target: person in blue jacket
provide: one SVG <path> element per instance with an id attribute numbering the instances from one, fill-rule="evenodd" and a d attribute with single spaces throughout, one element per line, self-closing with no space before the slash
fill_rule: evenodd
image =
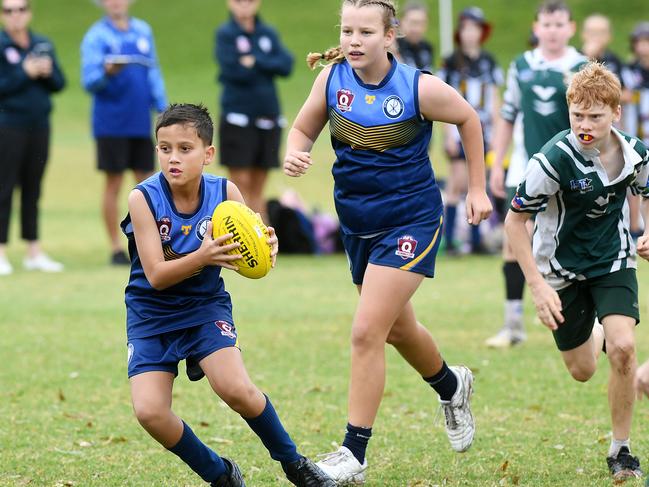
<path id="1" fill-rule="evenodd" d="M 92 119 L 93 134 L 95 138 L 98 169 L 107 173 L 102 203 L 103 217 L 112 250 L 111 263 L 115 265 L 128 265 L 129 261 L 123 249 L 118 224 L 118 199 L 125 170 L 131 169 L 139 183 L 152 173 L 154 166 L 154 154 L 151 136 L 151 110 L 161 112 L 168 106 L 163 79 L 160 71 L 151 27 L 142 20 L 129 16 L 129 6 L 132 0 L 95 0 L 96 4 L 104 9 L 106 15 L 92 26 L 85 35 L 81 45 L 82 82 L 85 89 L 93 96 Z"/>
<path id="2" fill-rule="evenodd" d="M 228 8 L 231 14 L 231 18 L 216 30 L 215 58 L 221 70 L 217 80 L 222 84 L 221 103 L 221 118 L 219 130 L 220 163 L 228 168 L 230 180 L 238 186 L 250 207 L 266 217 L 266 208 L 263 192 L 269 169 L 278 167 L 281 129 L 285 124 L 280 111 L 280 105 L 274 80 L 279 76 L 287 76 L 291 73 L 294 61 L 291 53 L 283 46 L 277 33 L 260 19 L 257 13 L 262 0 L 228 0 Z"/>
<path id="3" fill-rule="evenodd" d="M 0 179 L 0 275 L 10 275 L 14 270 L 6 255 L 13 191 L 18 184 L 21 189 L 21 230 L 23 239 L 27 241 L 27 254 L 23 263 L 25 269 L 49 272 L 57 272 L 63 270 L 63 265 L 49 258 L 41 249 L 38 232 L 38 206 L 41 184 L 48 157 L 50 130 L 49 114 L 52 108 L 50 95 L 64 89 L 65 79 L 57 61 L 52 41 L 31 31 L 29 25 L 32 18 L 31 6 L 28 0 L 3 0 L 1 17 L 3 29 L 0 33 L 0 168 L 2 175 Z"/>

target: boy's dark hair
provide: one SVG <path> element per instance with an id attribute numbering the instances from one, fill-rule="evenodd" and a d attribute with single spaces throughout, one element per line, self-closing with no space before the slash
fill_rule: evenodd
<path id="1" fill-rule="evenodd" d="M 207 146 L 212 145 L 214 128 L 212 120 L 208 110 L 203 104 L 171 104 L 167 109 L 158 116 L 155 128 L 156 140 L 159 128 L 175 125 L 188 125 L 195 128 L 198 136 Z"/>
<path id="2" fill-rule="evenodd" d="M 540 4 L 536 11 L 535 20 L 539 20 L 539 15 L 543 13 L 547 13 L 551 14 L 558 11 L 563 11 L 567 12 L 569 16 L 569 20 L 572 21 L 573 19 L 571 10 L 565 2 L 560 0 L 546 0 Z"/>

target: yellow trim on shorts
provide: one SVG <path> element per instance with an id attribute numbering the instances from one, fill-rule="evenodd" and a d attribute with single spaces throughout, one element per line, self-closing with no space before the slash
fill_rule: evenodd
<path id="1" fill-rule="evenodd" d="M 422 260 L 431 250 L 434 246 L 436 242 L 439 235 L 440 229 L 442 228 L 443 218 L 444 217 L 440 217 L 439 224 L 437 229 L 430 244 L 420 255 L 404 266 L 400 267 L 401 270 L 409 270 Z"/>

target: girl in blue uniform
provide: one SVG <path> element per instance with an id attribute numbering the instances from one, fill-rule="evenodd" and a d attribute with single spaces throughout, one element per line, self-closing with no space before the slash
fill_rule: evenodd
<path id="1" fill-rule="evenodd" d="M 485 191 L 483 140 L 479 118 L 469 104 L 452 88 L 433 76 L 396 62 L 388 51 L 395 38 L 396 14 L 394 4 L 388 0 L 343 0 L 341 16 L 340 47 L 308 56 L 309 64 L 313 66 L 321 60 L 328 63 L 319 75 L 289 134 L 284 169 L 287 176 L 298 177 L 304 175 L 312 164 L 310 150 L 325 124 L 329 122 L 333 147 L 337 157 L 333 167 L 335 183 L 334 197 L 353 280 L 361 295 L 352 326 L 351 377 L 347 431 L 342 447 L 317 464 L 338 483 L 364 482 L 365 452 L 382 396 L 385 379 L 384 343 L 389 342 L 437 392 L 446 414 L 449 440 L 456 451 L 466 451 L 473 441 L 474 425 L 469 403 L 472 387 L 472 375 L 467 367 L 448 367 L 443 360 L 431 335 L 416 319 L 410 299 L 425 276 L 433 277 L 443 212 L 441 197 L 427 154 L 433 119 L 457 125 L 464 144 L 469 170 L 469 186 L 466 203 L 468 222 L 475 225 L 490 215 L 491 205 Z"/>
<path id="2" fill-rule="evenodd" d="M 129 196 L 129 213 L 121 226 L 129 241 L 131 272 L 126 292 L 128 353 L 128 373 L 135 416 L 146 431 L 165 447 L 178 456 L 212 486 L 236 487 L 245 485 L 240 470 L 234 462 L 218 455 L 199 440 L 192 431 L 171 409 L 173 383 L 182 359 L 194 360 L 206 375 L 213 390 L 234 410 L 242 416 L 268 449 L 272 458 L 280 462 L 289 480 L 299 486 L 334 486 L 311 461 L 298 453 L 295 445 L 283 427 L 270 401 L 250 380 L 238 347 L 237 332 L 233 322 L 231 301 L 220 275 L 221 268 L 236 269 L 232 261 L 242 256 L 226 254 L 238 247 L 238 243 L 224 244 L 233 234 L 226 234 L 213 240 L 211 217 L 214 208 L 224 200 L 244 201 L 237 186 L 223 178 L 203 173 L 203 167 L 212 161 L 215 151 L 212 141 L 213 125 L 206 108 L 194 105 L 173 105 L 159 117 L 156 128 L 157 149 L 161 170 L 137 186 Z M 278 246 L 274 230 L 269 227 L 272 260 L 274 264 Z"/>

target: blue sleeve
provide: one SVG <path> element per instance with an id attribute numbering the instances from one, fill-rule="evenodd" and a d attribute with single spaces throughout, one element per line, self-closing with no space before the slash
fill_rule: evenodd
<path id="1" fill-rule="evenodd" d="M 151 50 L 150 55 L 153 63 L 148 72 L 148 81 L 150 90 L 152 97 L 152 106 L 159 112 L 164 111 L 168 105 L 165 87 L 154 42 L 153 35 L 150 28 L 148 34 Z"/>
<path id="2" fill-rule="evenodd" d="M 240 56 L 237 51 L 235 37 L 226 32 L 223 28 L 217 30 L 216 34 L 215 49 L 215 57 L 220 69 L 220 77 L 224 82 L 241 83 L 251 83 L 255 81 L 255 74 L 254 69 L 247 68 L 241 65 L 239 61 Z"/>
<path id="3" fill-rule="evenodd" d="M 6 96 L 14 94 L 24 88 L 31 80 L 23 69 L 22 67 L 22 63 L 16 64 L 11 64 L 7 62 L 5 55 L 1 55 L 0 58 L 0 96 Z"/>
<path id="4" fill-rule="evenodd" d="M 53 44 L 50 41 L 51 49 L 51 53 L 50 53 L 53 65 L 52 74 L 49 78 L 44 79 L 43 81 L 47 87 L 51 92 L 58 92 L 62 90 L 65 86 L 66 82 L 64 75 L 60 67 L 55 51 Z"/>
<path id="5" fill-rule="evenodd" d="M 286 76 L 290 75 L 294 62 L 294 57 L 281 42 L 279 36 L 271 30 L 267 30 L 267 35 L 271 38 L 272 44 L 272 50 L 268 53 L 262 53 L 256 57 L 256 65 L 260 71 L 273 75 Z"/>
<path id="6" fill-rule="evenodd" d="M 105 72 L 104 63 L 104 58 L 107 51 L 108 47 L 98 28 L 93 26 L 86 34 L 81 45 L 81 78 L 83 87 L 89 92 L 94 93 L 101 91 L 109 84 L 109 78 Z"/>

